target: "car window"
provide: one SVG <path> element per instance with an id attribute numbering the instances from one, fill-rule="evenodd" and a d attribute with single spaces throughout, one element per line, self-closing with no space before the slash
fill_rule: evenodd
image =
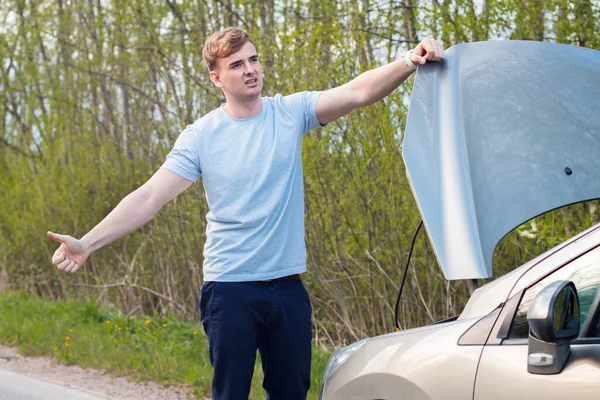
<path id="1" fill-rule="evenodd" d="M 600 287 L 600 248 L 596 248 L 587 253 L 554 272 L 526 290 L 520 303 L 511 327 L 509 338 L 527 338 L 529 331 L 527 320 L 527 315 L 531 302 L 540 291 L 550 283 L 561 280 L 570 280 L 575 284 L 578 294 L 580 303 L 581 319 L 580 323 L 582 328 L 583 326 L 595 297 Z"/>

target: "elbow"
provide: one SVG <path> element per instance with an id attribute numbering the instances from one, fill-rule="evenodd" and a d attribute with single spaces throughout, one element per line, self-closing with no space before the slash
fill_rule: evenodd
<path id="1" fill-rule="evenodd" d="M 164 202 L 159 194 L 154 192 L 144 185 L 139 188 L 133 193 L 136 198 L 136 204 L 139 204 L 140 208 L 148 215 L 150 220 L 164 205 Z"/>
<path id="2" fill-rule="evenodd" d="M 370 105 L 378 101 L 379 99 L 377 95 L 370 90 L 370 88 L 365 87 L 356 90 L 352 97 L 353 99 L 353 109 L 354 109 Z"/>
<path id="3" fill-rule="evenodd" d="M 376 82 L 371 79 L 360 79 L 364 76 L 360 76 L 349 83 L 349 89 L 348 97 L 352 104 L 352 108 L 354 109 L 370 105 L 381 99 L 380 90 Z"/>

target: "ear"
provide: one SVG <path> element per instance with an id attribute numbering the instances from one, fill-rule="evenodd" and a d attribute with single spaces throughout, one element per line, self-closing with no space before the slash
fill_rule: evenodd
<path id="1" fill-rule="evenodd" d="M 210 78 L 214 85 L 220 88 L 224 87 L 223 86 L 223 84 L 217 72 L 218 71 L 212 70 L 214 71 L 210 71 Z"/>

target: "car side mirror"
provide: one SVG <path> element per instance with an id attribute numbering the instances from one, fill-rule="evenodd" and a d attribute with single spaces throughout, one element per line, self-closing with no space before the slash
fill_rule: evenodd
<path id="1" fill-rule="evenodd" d="M 577 291 L 572 281 L 557 281 L 547 286 L 538 293 L 530 306 L 527 317 L 530 330 L 529 335 L 528 364 L 528 372 L 535 374 L 557 374 L 562 370 L 570 353 L 570 341 L 578 337 L 580 328 L 580 309 Z"/>

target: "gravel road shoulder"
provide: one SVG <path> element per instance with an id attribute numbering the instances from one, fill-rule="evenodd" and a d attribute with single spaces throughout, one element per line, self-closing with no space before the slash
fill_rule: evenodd
<path id="1" fill-rule="evenodd" d="M 116 400 L 124 399 L 131 400 L 162 400 L 166 399 L 175 400 L 194 399 L 192 387 L 167 387 L 153 383 L 135 383 L 121 377 L 114 377 L 102 371 L 86 369 L 76 366 L 67 366 L 58 364 L 52 359 L 48 357 L 25 357 L 19 354 L 15 348 L 0 346 L 0 368 L 20 373 L 71 387 L 77 388 Z"/>

